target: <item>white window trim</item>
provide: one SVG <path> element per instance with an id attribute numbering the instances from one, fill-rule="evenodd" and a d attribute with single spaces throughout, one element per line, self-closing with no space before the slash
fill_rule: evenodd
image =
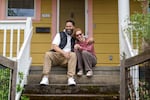
<path id="1" fill-rule="evenodd" d="M 8 16 L 8 0 L 6 0 L 6 7 L 5 5 L 6 9 L 5 7 L 6 11 L 5 18 L 10 19 L 25 19 L 29 16 L 22 16 L 24 17 L 19 16 L 21 17 L 17 16 Z M 34 16 L 31 18 L 35 19 L 36 17 L 36 0 L 34 0 Z"/>

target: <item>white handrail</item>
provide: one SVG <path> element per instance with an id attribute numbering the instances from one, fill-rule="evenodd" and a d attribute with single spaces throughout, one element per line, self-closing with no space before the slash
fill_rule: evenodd
<path id="1" fill-rule="evenodd" d="M 139 41 L 138 33 L 134 33 L 137 35 L 134 35 L 133 31 L 129 32 L 128 32 L 124 30 L 126 28 L 125 26 L 121 28 L 123 29 L 121 31 L 122 33 L 122 38 L 121 38 L 123 42 L 124 40 L 124 45 L 123 43 L 125 50 L 124 48 L 124 52 L 126 56 L 126 58 L 129 58 L 134 56 L 137 55 L 139 50 L 138 51 L 139 47 L 139 43 L 138 39 Z M 136 100 L 139 100 L 139 92 L 137 91 L 139 87 L 139 66 L 137 66 L 139 65 L 135 66 L 131 68 L 130 69 L 130 74 L 132 77 L 132 82 L 134 86 L 136 98 Z M 135 38 L 135 40 L 137 41 L 133 42 Z M 128 25 L 127 27 L 129 27 Z"/>
<path id="2" fill-rule="evenodd" d="M 23 87 L 25 83 L 26 85 L 27 81 L 27 76 L 28 76 L 31 63 L 32 59 L 30 56 L 30 47 L 32 35 L 33 31 L 32 33 L 33 29 L 32 25 L 32 21 L 31 19 L 27 19 L 26 25 L 24 33 L 24 41 L 21 48 L 20 47 L 20 51 L 17 57 L 18 65 L 18 66 L 22 66 L 18 68 L 19 72 L 22 72 L 24 75 L 24 79 L 20 85 Z M 21 93 L 21 92 L 16 95 L 16 100 L 19 100 Z"/>
<path id="3" fill-rule="evenodd" d="M 4 20 L 0 21 L 0 30 L 3 30 L 4 34 L 3 38 L 3 56 L 7 57 L 8 58 L 17 62 L 17 73 L 22 72 L 24 76 L 24 78 L 21 83 L 21 85 L 19 82 L 19 75 L 17 75 L 17 84 L 20 84 L 23 88 L 24 84 L 26 84 L 27 80 L 27 76 L 29 72 L 29 69 L 31 64 L 32 58 L 30 56 L 30 48 L 32 36 L 33 33 L 32 20 L 31 18 L 27 18 L 27 20 Z M 22 91 L 18 92 L 16 92 L 16 95 L 15 100 L 20 100 L 21 93 Z M 22 36 L 24 36 L 23 43 L 21 44 L 21 34 L 23 34 Z M 13 34 L 17 34 L 16 40 L 18 41 L 14 42 L 15 35 Z M 8 37 L 10 33 L 10 40 L 8 40 Z M 9 45 L 9 52 L 7 49 Z M 16 54 L 16 55 L 13 54 L 17 53 Z"/>

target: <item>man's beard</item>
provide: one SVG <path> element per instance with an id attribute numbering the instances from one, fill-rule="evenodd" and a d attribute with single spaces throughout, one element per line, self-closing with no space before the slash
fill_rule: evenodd
<path id="1" fill-rule="evenodd" d="M 72 29 L 67 30 L 66 28 L 66 32 L 69 36 L 70 35 L 73 33 L 73 29 Z"/>

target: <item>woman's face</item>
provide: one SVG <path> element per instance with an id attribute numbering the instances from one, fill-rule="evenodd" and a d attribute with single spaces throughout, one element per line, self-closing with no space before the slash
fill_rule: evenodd
<path id="1" fill-rule="evenodd" d="M 83 39 L 83 35 L 81 31 L 77 31 L 76 34 L 76 39 L 80 41 L 83 41 L 84 37 Z"/>

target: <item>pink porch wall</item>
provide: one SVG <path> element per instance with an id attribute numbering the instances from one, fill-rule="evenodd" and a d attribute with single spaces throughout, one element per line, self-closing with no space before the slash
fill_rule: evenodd
<path id="1" fill-rule="evenodd" d="M 5 0 L 0 0 L 0 14 L 1 12 L 0 16 L 0 20 L 6 19 L 5 18 L 5 7 L 6 9 L 5 4 Z"/>
<path id="2" fill-rule="evenodd" d="M 52 32 L 52 41 L 56 33 L 57 27 L 57 0 L 52 0 L 52 25 L 51 28 L 52 26 L 51 30 L 52 28 L 51 34 Z"/>
<path id="3" fill-rule="evenodd" d="M 36 18 L 33 20 L 37 21 L 40 21 L 41 15 L 41 0 L 37 0 L 36 5 Z"/>
<path id="4" fill-rule="evenodd" d="M 93 37 L 93 8 L 92 10 L 93 6 L 93 0 L 88 0 L 88 20 L 87 18 L 88 22 L 88 35 L 89 37 Z"/>

